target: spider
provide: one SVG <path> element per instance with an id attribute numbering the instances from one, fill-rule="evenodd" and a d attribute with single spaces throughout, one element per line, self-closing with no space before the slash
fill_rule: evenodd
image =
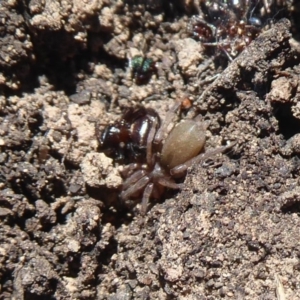
<path id="1" fill-rule="evenodd" d="M 126 204 L 132 204 L 132 200 L 142 198 L 141 203 L 141 214 L 145 215 L 147 211 L 150 198 L 160 199 L 166 188 L 171 189 L 181 189 L 183 184 L 175 182 L 176 179 L 184 177 L 188 168 L 195 164 L 205 160 L 232 147 L 233 144 L 221 147 L 208 152 L 200 153 L 204 148 L 206 139 L 205 136 L 206 127 L 197 116 L 195 119 L 185 119 L 180 122 L 169 131 L 168 128 L 177 114 L 176 114 L 182 103 L 177 104 L 167 113 L 165 121 L 159 127 L 160 119 L 155 117 L 149 128 L 147 136 L 145 157 L 143 162 L 133 162 L 126 167 L 122 174 L 125 179 L 120 197 Z"/>

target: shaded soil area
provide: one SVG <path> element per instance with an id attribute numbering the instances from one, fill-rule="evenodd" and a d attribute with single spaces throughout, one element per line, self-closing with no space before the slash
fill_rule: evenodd
<path id="1" fill-rule="evenodd" d="M 300 47 L 297 37 L 299 25 L 293 18 L 299 11 L 298 3 L 281 1 L 287 5 L 281 11 L 283 19 L 275 20 L 263 28 L 253 42 L 232 61 L 222 49 L 208 49 L 187 31 L 191 17 L 199 12 L 199 1 L 124 1 L 102 0 L 32 1 L 11 0 L 0 3 L 0 284 L 0 299 L 250 299 L 300 299 L 300 190 L 299 186 L 300 164 Z M 188 97 L 193 103 L 192 113 L 201 116 L 207 125 L 207 152 L 233 141 L 234 147 L 225 154 L 218 155 L 189 169 L 181 191 L 169 191 L 158 201 L 152 203 L 146 216 L 139 214 L 140 204 L 129 208 L 120 199 L 123 179 L 121 175 L 123 167 L 101 153 L 97 136 L 106 125 L 119 118 L 125 109 L 139 105 L 157 110 L 162 120 L 175 102 Z M 147 74 L 145 82 L 140 82 L 128 63 L 135 56 L 151 59 L 157 67 Z"/>

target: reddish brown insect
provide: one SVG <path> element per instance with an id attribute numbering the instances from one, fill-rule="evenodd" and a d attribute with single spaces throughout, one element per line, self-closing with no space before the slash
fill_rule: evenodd
<path id="1" fill-rule="evenodd" d="M 200 8 L 199 6 L 200 15 L 192 17 L 188 26 L 188 31 L 207 48 L 214 48 L 218 49 L 220 53 L 226 54 L 229 60 L 233 59 L 264 29 L 269 22 L 275 18 L 280 18 L 286 4 L 287 0 L 209 0 L 207 1 L 200 1 Z"/>

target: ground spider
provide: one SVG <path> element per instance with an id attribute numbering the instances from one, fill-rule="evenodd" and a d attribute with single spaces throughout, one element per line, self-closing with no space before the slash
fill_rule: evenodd
<path id="1" fill-rule="evenodd" d="M 143 161 L 136 162 L 134 161 L 125 167 L 122 174 L 125 179 L 120 196 L 123 201 L 128 204 L 132 204 L 132 199 L 138 199 L 142 198 L 141 205 L 141 214 L 146 214 L 150 198 L 160 199 L 166 188 L 173 189 L 181 189 L 183 184 L 175 182 L 176 179 L 184 177 L 188 168 L 195 164 L 205 160 L 232 147 L 233 144 L 215 149 L 211 151 L 199 154 L 204 149 L 206 138 L 205 136 L 206 126 L 201 122 L 199 117 L 192 119 L 185 119 L 180 122 L 169 131 L 168 126 L 173 122 L 182 103 L 178 103 L 167 114 L 164 122 L 160 125 L 159 117 L 153 117 L 153 110 L 150 110 L 151 114 L 151 122 L 147 122 L 147 127 L 143 121 L 148 116 L 142 113 L 142 119 L 134 121 L 145 125 L 139 128 L 144 132 L 146 127 L 147 136 L 145 144 L 145 152 Z M 146 108 L 139 108 L 144 111 Z M 136 131 L 138 127 L 134 127 Z M 142 151 L 143 148 L 138 148 Z"/>

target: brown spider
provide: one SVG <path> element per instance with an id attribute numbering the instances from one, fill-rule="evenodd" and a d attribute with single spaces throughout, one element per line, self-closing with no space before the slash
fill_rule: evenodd
<path id="1" fill-rule="evenodd" d="M 146 146 L 145 163 L 132 163 L 127 166 L 122 175 L 128 178 L 123 183 L 121 198 L 125 202 L 142 197 L 141 208 L 141 213 L 144 215 L 147 211 L 148 205 L 150 198 L 159 199 L 166 188 L 175 189 L 181 189 L 183 184 L 176 183 L 174 179 L 185 176 L 187 169 L 193 165 L 217 154 L 225 151 L 233 146 L 233 144 L 215 149 L 206 153 L 198 154 L 204 149 L 206 137 L 205 136 L 206 126 L 197 117 L 194 119 L 185 119 L 180 122 L 168 132 L 168 127 L 173 120 L 181 104 L 177 104 L 168 112 L 165 120 L 160 127 L 158 126 L 159 120 L 154 120 L 148 133 Z"/>

